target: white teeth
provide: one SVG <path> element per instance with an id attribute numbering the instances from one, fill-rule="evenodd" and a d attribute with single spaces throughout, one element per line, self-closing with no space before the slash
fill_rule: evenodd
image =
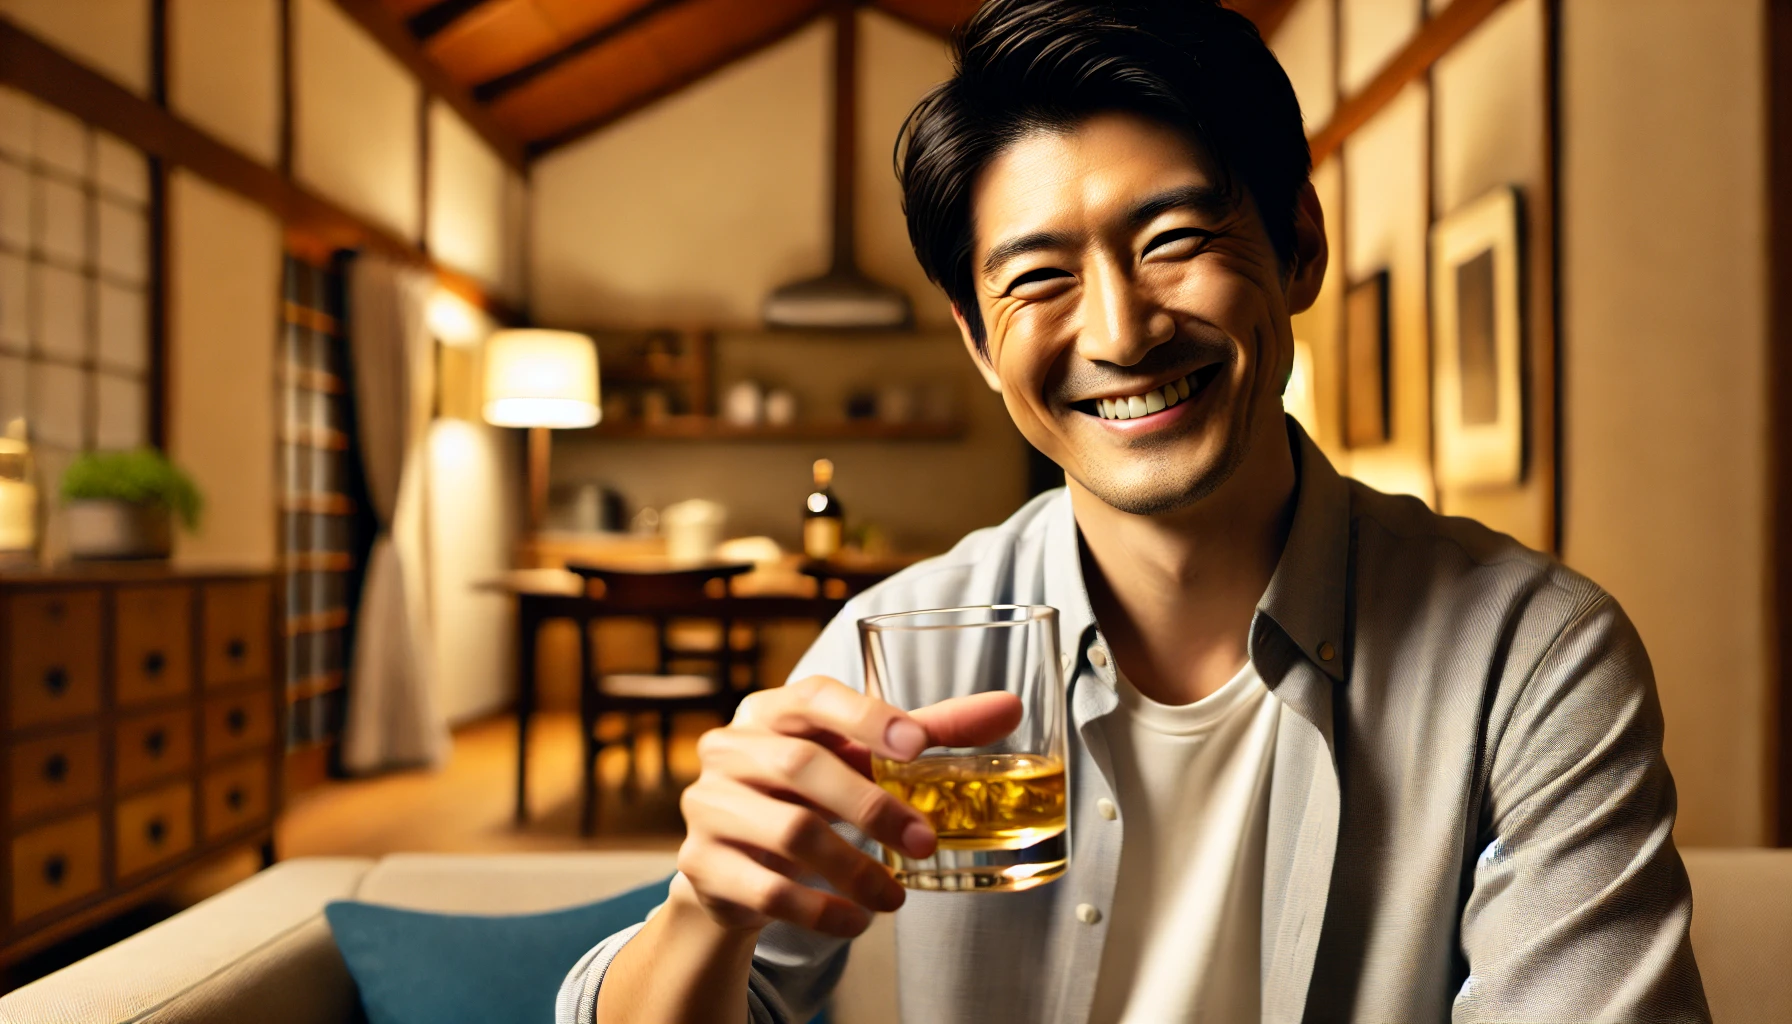
<path id="1" fill-rule="evenodd" d="M 1139 396 L 1096 400 L 1097 413 L 1104 419 L 1126 420 L 1155 413 L 1171 407 L 1188 398 L 1193 389 L 1191 375 Z"/>

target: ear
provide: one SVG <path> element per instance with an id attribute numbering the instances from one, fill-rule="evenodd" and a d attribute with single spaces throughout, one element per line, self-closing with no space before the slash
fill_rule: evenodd
<path id="1" fill-rule="evenodd" d="M 1316 301 L 1322 285 L 1329 256 L 1323 211 L 1311 181 L 1304 186 L 1298 201 L 1294 220 L 1295 240 L 1294 264 L 1286 290 L 1287 307 L 1291 314 L 1303 313 Z"/>
<path id="2" fill-rule="evenodd" d="M 1002 391 L 1002 385 L 999 377 L 986 355 L 980 350 L 967 321 L 956 302 L 951 304 L 953 317 L 972 361 L 984 378 L 988 387 L 999 395 Z"/>

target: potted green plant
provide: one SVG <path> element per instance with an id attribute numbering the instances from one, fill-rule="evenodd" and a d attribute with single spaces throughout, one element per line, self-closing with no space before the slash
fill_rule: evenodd
<path id="1" fill-rule="evenodd" d="M 65 504 L 69 554 L 76 559 L 147 559 L 168 557 L 172 549 L 172 520 L 175 515 L 189 532 L 197 528 L 203 500 L 192 480 L 157 450 L 146 448 L 127 451 L 91 452 L 78 456 L 63 474 L 60 491 Z"/>

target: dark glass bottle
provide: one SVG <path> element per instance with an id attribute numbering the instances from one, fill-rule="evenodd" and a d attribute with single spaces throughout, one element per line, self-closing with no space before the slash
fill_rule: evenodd
<path id="1" fill-rule="evenodd" d="M 818 459 L 812 464 L 815 489 L 806 499 L 804 514 L 803 543 L 805 555 L 813 559 L 827 559 L 839 551 L 843 541 L 844 516 L 842 506 L 831 490 L 834 467 L 829 459 Z"/>

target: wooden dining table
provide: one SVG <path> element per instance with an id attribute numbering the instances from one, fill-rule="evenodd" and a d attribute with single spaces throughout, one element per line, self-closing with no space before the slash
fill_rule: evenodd
<path id="1" fill-rule="evenodd" d="M 515 601 L 516 643 L 515 668 L 518 687 L 515 704 L 517 751 L 514 819 L 520 824 L 528 819 L 529 725 L 538 703 L 537 638 L 545 622 L 578 619 L 582 603 L 589 602 L 592 617 L 623 618 L 714 618 L 723 607 L 732 621 L 811 620 L 823 625 L 837 614 L 851 594 L 911 562 L 912 558 L 836 564 L 807 562 L 799 556 L 786 556 L 777 563 L 757 566 L 731 579 L 726 596 L 687 607 L 657 602 L 650 606 L 590 594 L 579 576 L 564 568 L 517 569 L 475 584 L 475 589 L 508 595 Z M 635 556 L 604 564 L 629 573 L 691 568 L 690 564 L 674 564 L 662 558 Z"/>

